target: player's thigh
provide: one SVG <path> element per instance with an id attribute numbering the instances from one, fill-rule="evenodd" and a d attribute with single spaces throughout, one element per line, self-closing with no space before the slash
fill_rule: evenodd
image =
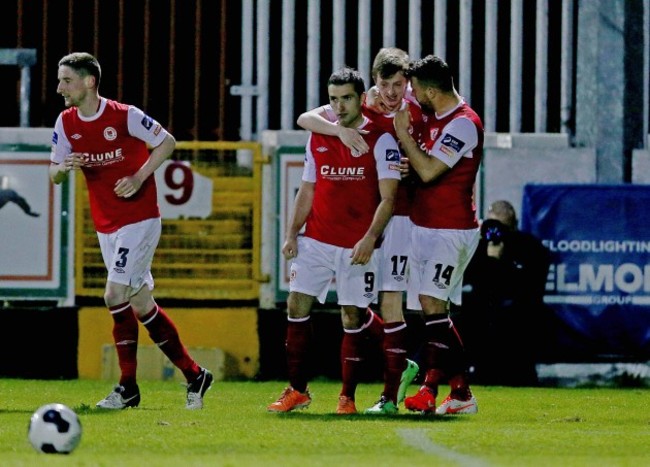
<path id="1" fill-rule="evenodd" d="M 151 273 L 151 266 L 161 233 L 161 223 L 160 218 L 154 218 L 125 226 L 113 233 L 107 235 L 103 234 L 98 234 L 103 257 L 108 271 L 108 280 L 120 284 L 126 285 L 132 288 L 134 293 L 146 284 L 149 288 L 153 288 L 153 279 Z"/>
<path id="2" fill-rule="evenodd" d="M 365 308 L 376 299 L 378 287 L 376 273 L 376 255 L 373 255 L 370 261 L 364 265 L 357 264 L 351 266 L 350 259 L 351 249 L 342 249 L 341 253 L 337 262 L 336 273 L 336 286 L 338 302 L 339 305 L 352 305 L 361 308 Z"/>
<path id="3" fill-rule="evenodd" d="M 416 292 L 420 295 L 424 295 L 445 301 L 450 300 L 456 303 L 462 287 L 462 277 L 478 241 L 478 230 L 426 229 L 417 227 L 413 243 L 413 262 L 418 268 L 419 282 L 417 291 L 409 289 L 411 296 Z"/>
<path id="4" fill-rule="evenodd" d="M 406 291 L 409 272 L 409 259 L 411 252 L 411 238 L 412 222 L 405 216 L 393 216 L 386 229 L 384 239 L 380 249 L 376 252 L 377 256 L 378 277 L 379 283 L 378 287 L 380 291 Z"/>
<path id="5" fill-rule="evenodd" d="M 296 292 L 316 297 L 322 304 L 325 301 L 330 285 L 335 273 L 335 265 L 334 261 L 336 256 L 337 247 L 323 243 L 307 237 L 298 237 L 298 253 L 296 257 L 292 259 L 290 266 L 290 273 L 289 288 L 290 292 Z"/>

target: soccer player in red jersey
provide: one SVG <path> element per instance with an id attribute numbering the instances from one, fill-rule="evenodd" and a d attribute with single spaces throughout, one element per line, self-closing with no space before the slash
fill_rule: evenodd
<path id="1" fill-rule="evenodd" d="M 175 139 L 157 122 L 138 109 L 100 96 L 98 90 L 101 78 L 101 69 L 98 60 L 88 53 L 80 52 L 64 56 L 59 62 L 57 92 L 64 97 L 66 108 L 57 118 L 54 129 L 51 154 L 50 177 L 53 183 L 61 184 L 72 170 L 81 170 L 87 182 L 91 214 L 98 237 L 102 255 L 108 272 L 104 300 L 114 321 L 113 334 L 121 372 L 119 383 L 107 397 L 97 403 L 97 408 L 120 409 L 139 406 L 140 393 L 136 378 L 139 320 L 147 329 L 152 340 L 182 372 L 187 380 L 186 409 L 199 409 L 203 407 L 203 396 L 212 383 L 214 377 L 207 369 L 200 367 L 188 353 L 173 322 L 152 297 L 154 283 L 151 271 L 152 260 L 161 234 L 161 217 L 158 205 L 156 184 L 153 173 L 175 150 Z"/>
<path id="2" fill-rule="evenodd" d="M 407 359 L 407 330 L 403 310 L 404 293 L 407 289 L 409 258 L 411 247 L 411 223 L 409 216 L 411 181 L 406 177 L 399 185 L 393 215 L 385 230 L 384 239 L 378 253 L 378 298 L 381 318 L 375 316 L 372 310 L 368 310 L 367 333 L 382 344 L 384 359 L 384 389 L 377 403 L 364 412 L 370 414 L 393 414 L 397 412 L 397 404 L 403 400 L 406 388 L 419 372 L 416 363 Z M 396 136 L 393 121 L 396 111 L 402 108 L 408 108 L 411 115 L 411 131 L 418 135 L 423 125 L 422 113 L 417 103 L 409 100 L 408 81 L 404 74 L 409 62 L 407 53 L 399 48 L 381 48 L 373 60 L 372 74 L 375 85 L 369 90 L 362 111 L 377 127 Z M 301 114 L 297 124 L 308 130 L 338 136 L 351 150 L 363 153 L 368 149 L 363 144 L 362 132 L 336 125 L 336 118 L 329 106 L 323 106 Z M 409 102 L 416 104 L 408 106 Z"/>
<path id="3" fill-rule="evenodd" d="M 350 150 L 338 137 L 317 133 L 311 133 L 307 146 L 302 182 L 296 197 L 282 252 L 286 260 L 291 260 L 286 347 L 290 387 L 286 388 L 278 400 L 267 407 L 270 412 L 285 412 L 309 406 L 311 399 L 307 386 L 309 377 L 308 356 L 311 338 L 310 310 L 315 299 L 324 302 L 332 279 L 336 279 L 338 303 L 341 307 L 344 334 L 341 346 L 342 377 L 343 385 L 337 407 L 337 414 L 357 413 L 354 398 L 360 368 L 363 363 L 364 319 L 367 307 L 376 297 L 376 281 L 374 253 L 392 214 L 399 178 L 399 151 L 394 136 L 377 129 L 361 112 L 361 103 L 365 93 L 364 82 L 357 70 L 343 68 L 333 73 L 328 80 L 329 105 L 337 118 L 337 124 L 343 127 L 362 131 L 368 151 L 362 154 Z"/>
<path id="4" fill-rule="evenodd" d="M 436 56 L 431 55 L 411 63 L 407 72 L 415 96 L 426 116 L 426 128 L 419 142 L 409 133 L 410 115 L 406 110 L 397 111 L 394 121 L 397 134 L 408 163 L 421 180 L 417 185 L 410 214 L 413 226 L 411 266 L 407 302 L 408 309 L 423 310 L 425 325 L 425 342 L 420 361 L 425 373 L 424 383 L 416 395 L 405 399 L 407 409 L 440 414 L 477 413 L 478 406 L 469 386 L 466 361 L 462 342 L 448 314 L 448 302 L 460 305 L 463 273 L 477 247 L 480 235 L 473 196 L 475 182 L 482 155 L 484 132 L 480 118 L 456 91 L 448 64 Z M 435 402 L 439 383 L 447 379 L 452 391 L 436 409 Z"/>

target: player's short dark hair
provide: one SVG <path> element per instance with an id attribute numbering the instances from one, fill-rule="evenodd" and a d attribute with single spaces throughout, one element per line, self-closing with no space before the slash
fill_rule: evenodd
<path id="1" fill-rule="evenodd" d="M 408 78 L 417 78 L 424 86 L 433 87 L 445 92 L 452 92 L 454 88 L 454 83 L 451 71 L 447 63 L 440 57 L 433 55 L 429 55 L 421 59 L 413 61 L 410 63 L 406 74 Z"/>
<path id="2" fill-rule="evenodd" d="M 409 58 L 407 52 L 401 49 L 394 47 L 381 48 L 374 59 L 371 72 L 374 80 L 378 76 L 384 79 L 390 78 L 399 72 L 406 72 L 409 65 Z"/>
<path id="3" fill-rule="evenodd" d="M 91 54 L 84 52 L 76 52 L 69 54 L 60 59 L 58 66 L 66 66 L 72 68 L 78 74 L 83 77 L 88 76 L 93 76 L 96 82 L 96 86 L 98 89 L 101 78 L 101 68 L 97 59 Z"/>
<path id="4" fill-rule="evenodd" d="M 339 86 L 347 84 L 352 84 L 355 91 L 359 97 L 365 92 L 365 83 L 359 71 L 350 67 L 346 66 L 334 72 L 333 72 L 328 80 L 328 85 L 335 85 Z"/>

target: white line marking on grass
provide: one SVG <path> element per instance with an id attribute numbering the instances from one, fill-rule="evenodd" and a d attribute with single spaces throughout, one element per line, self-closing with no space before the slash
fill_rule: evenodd
<path id="1" fill-rule="evenodd" d="M 397 430 L 398 434 L 406 444 L 425 453 L 437 456 L 449 461 L 457 463 L 462 466 L 481 467 L 490 465 L 488 463 L 470 456 L 464 455 L 436 444 L 426 435 L 429 430 L 413 429 L 401 429 Z"/>

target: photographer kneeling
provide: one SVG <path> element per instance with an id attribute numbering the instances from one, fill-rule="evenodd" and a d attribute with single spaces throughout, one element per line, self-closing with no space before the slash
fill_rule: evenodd
<path id="1" fill-rule="evenodd" d="M 543 302 L 543 298 L 550 262 L 550 252 L 535 236 L 518 230 L 515 210 L 509 202 L 501 200 L 491 204 L 487 217 L 481 225 L 481 240 L 464 276 L 464 289 L 459 323 L 462 327 L 465 346 L 473 368 L 472 379 L 473 383 L 521 386 L 537 385 L 536 361 L 538 349 L 543 348 L 548 312 Z"/>

